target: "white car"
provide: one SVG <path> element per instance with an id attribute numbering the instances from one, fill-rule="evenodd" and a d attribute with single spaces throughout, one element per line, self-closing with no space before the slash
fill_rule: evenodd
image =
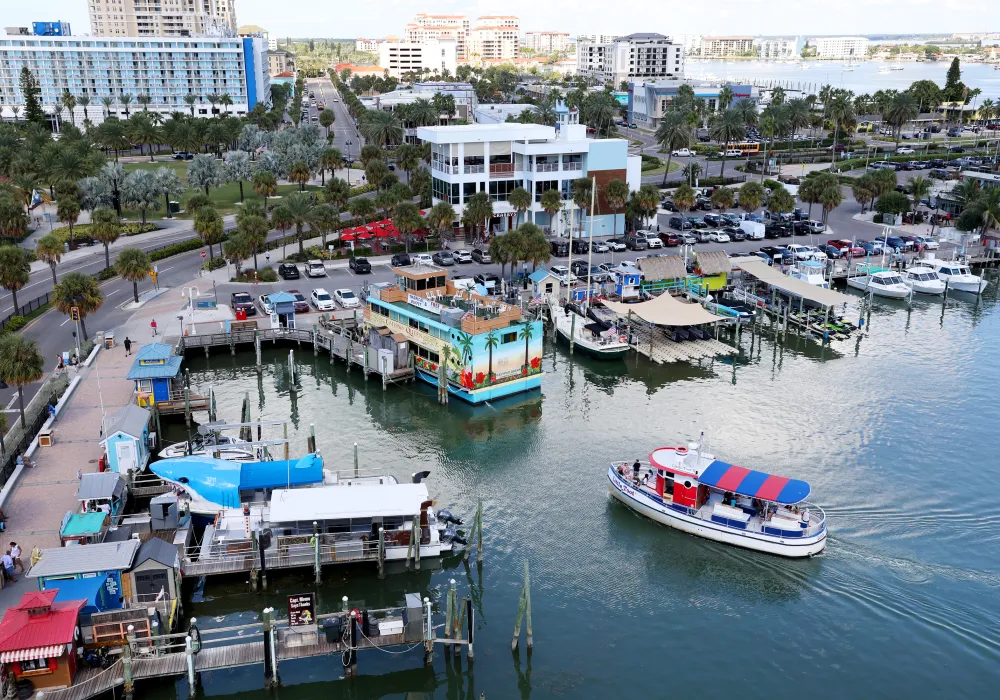
<path id="1" fill-rule="evenodd" d="M 273 313 L 273 306 L 268 300 L 266 295 L 260 295 L 258 298 L 258 304 L 263 313 L 269 315 Z"/>
<path id="2" fill-rule="evenodd" d="M 651 231 L 639 231 L 638 234 L 643 236 L 649 249 L 658 248 L 664 248 L 662 241 L 656 233 Z"/>
<path id="3" fill-rule="evenodd" d="M 901 147 L 896 150 L 896 154 L 901 155 L 905 155 L 914 154 L 917 152 L 913 148 L 905 147 Z"/>
<path id="4" fill-rule="evenodd" d="M 683 148 L 672 151 L 672 157 L 690 157 L 694 155 L 694 154 L 690 149 L 686 148 Z"/>
<path id="5" fill-rule="evenodd" d="M 433 266 L 434 264 L 431 255 L 424 253 L 415 253 L 410 256 L 412 263 L 415 264 Z"/>
<path id="6" fill-rule="evenodd" d="M 708 238 L 710 242 L 723 243 L 727 243 L 731 240 L 728 234 L 721 231 L 713 231 L 708 234 Z"/>
<path id="7" fill-rule="evenodd" d="M 813 259 L 812 251 L 806 246 L 798 244 L 789 244 L 784 247 L 794 254 L 796 260 L 801 260 L 803 261 Z"/>
<path id="8" fill-rule="evenodd" d="M 924 238 L 923 243 L 924 248 L 928 250 L 938 250 L 940 247 L 939 242 L 936 240 Z"/>
<path id="9" fill-rule="evenodd" d="M 339 303 L 342 308 L 356 308 L 360 306 L 360 299 L 354 294 L 352 290 L 345 288 L 335 290 L 334 294 L 334 298 L 338 304 Z"/>
<path id="10" fill-rule="evenodd" d="M 738 157 L 742 156 L 742 151 L 738 149 L 730 149 L 724 152 L 718 153 L 719 157 Z"/>
<path id="11" fill-rule="evenodd" d="M 627 250 L 627 247 L 623 241 L 619 239 L 608 239 L 607 244 L 608 248 L 612 251 L 619 252 Z"/>
<path id="12" fill-rule="evenodd" d="M 326 270 L 323 261 L 316 259 L 307 261 L 305 268 L 305 271 L 308 277 L 315 277 L 326 276 Z"/>
<path id="13" fill-rule="evenodd" d="M 610 251 L 610 247 L 607 243 L 599 241 L 595 241 L 592 245 L 593 252 L 600 253 L 606 253 Z"/>
<path id="14" fill-rule="evenodd" d="M 806 248 L 811 254 L 811 259 L 822 262 L 827 260 L 828 258 L 827 254 L 823 250 L 816 246 L 806 246 Z"/>
<path id="15" fill-rule="evenodd" d="M 311 304 L 319 311 L 331 311 L 335 309 L 335 305 L 334 300 L 328 292 L 322 288 L 317 288 L 312 291 L 310 297 Z"/>
<path id="16" fill-rule="evenodd" d="M 568 281 L 574 281 L 578 278 L 571 273 L 568 267 L 564 266 L 551 266 L 549 272 L 561 280 L 560 281 L 564 283 Z"/>
<path id="17" fill-rule="evenodd" d="M 473 262 L 472 257 L 470 252 L 463 249 L 464 250 L 457 250 L 452 252 L 452 256 L 455 262 L 460 264 L 463 263 L 469 263 Z"/>

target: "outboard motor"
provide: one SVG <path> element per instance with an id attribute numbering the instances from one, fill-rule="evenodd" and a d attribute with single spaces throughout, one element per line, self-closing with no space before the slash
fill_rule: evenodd
<path id="1" fill-rule="evenodd" d="M 429 471 L 423 471 L 411 474 L 411 479 L 412 483 L 417 484 L 422 483 L 422 481 L 428 477 L 431 472 Z"/>
<path id="2" fill-rule="evenodd" d="M 468 543 L 463 537 L 459 536 L 456 529 L 448 526 L 442 533 L 441 538 L 443 542 L 453 542 L 464 546 Z"/>
<path id="3" fill-rule="evenodd" d="M 437 512 L 437 516 L 438 520 L 443 522 L 450 523 L 457 525 L 461 525 L 463 523 L 462 519 L 455 517 L 449 510 L 442 509 Z"/>

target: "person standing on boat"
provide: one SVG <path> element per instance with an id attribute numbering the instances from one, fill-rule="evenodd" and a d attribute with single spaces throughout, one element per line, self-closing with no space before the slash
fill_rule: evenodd
<path id="1" fill-rule="evenodd" d="M 640 469 L 641 469 L 641 462 L 637 459 L 633 465 L 633 477 L 635 481 L 638 481 Z"/>

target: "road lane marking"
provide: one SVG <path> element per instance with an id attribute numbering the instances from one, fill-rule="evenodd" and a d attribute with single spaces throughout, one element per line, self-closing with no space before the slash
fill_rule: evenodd
<path id="1" fill-rule="evenodd" d="M 107 293 L 106 296 L 110 296 L 123 290 L 119 289 L 121 288 L 114 290 L 113 290 Z"/>
<path id="2" fill-rule="evenodd" d="M 64 326 L 67 323 L 72 319 L 68 318 L 67 319 L 63 321 L 60 325 L 60 327 Z"/>

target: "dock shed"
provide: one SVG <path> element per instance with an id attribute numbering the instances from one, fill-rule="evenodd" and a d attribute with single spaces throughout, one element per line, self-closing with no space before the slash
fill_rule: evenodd
<path id="1" fill-rule="evenodd" d="M 703 279 L 709 290 L 718 290 L 728 285 L 728 276 L 732 269 L 732 263 L 726 251 L 700 251 L 695 254 L 696 271 Z"/>
<path id="2" fill-rule="evenodd" d="M 138 404 L 142 406 L 170 400 L 173 393 L 173 385 L 179 375 L 183 358 L 174 354 L 172 346 L 160 343 L 151 343 L 140 347 L 126 379 L 134 381 L 138 399 Z"/>
<path id="3" fill-rule="evenodd" d="M 138 539 L 100 543 L 87 546 L 72 546 L 46 549 L 42 551 L 40 560 L 26 573 L 27 577 L 37 579 L 40 592 L 59 587 L 61 581 L 96 577 L 102 579 L 110 597 L 110 608 L 121 608 L 130 596 L 130 591 L 122 588 L 129 583 L 123 573 L 132 567 L 140 546 Z"/>
<path id="4" fill-rule="evenodd" d="M 126 473 L 133 470 L 142 471 L 146 466 L 150 457 L 149 447 L 150 437 L 150 410 L 130 403 L 108 418 L 105 427 L 105 437 L 102 441 L 106 455 L 106 463 L 111 472 Z"/>
<path id="5" fill-rule="evenodd" d="M 79 612 L 85 603 L 84 599 L 55 603 L 56 591 L 26 593 L 18 604 L 8 609 L 0 622 L 0 663 L 9 668 L 17 680 L 29 680 L 34 689 L 71 687 L 77 671 L 75 648 Z"/>

